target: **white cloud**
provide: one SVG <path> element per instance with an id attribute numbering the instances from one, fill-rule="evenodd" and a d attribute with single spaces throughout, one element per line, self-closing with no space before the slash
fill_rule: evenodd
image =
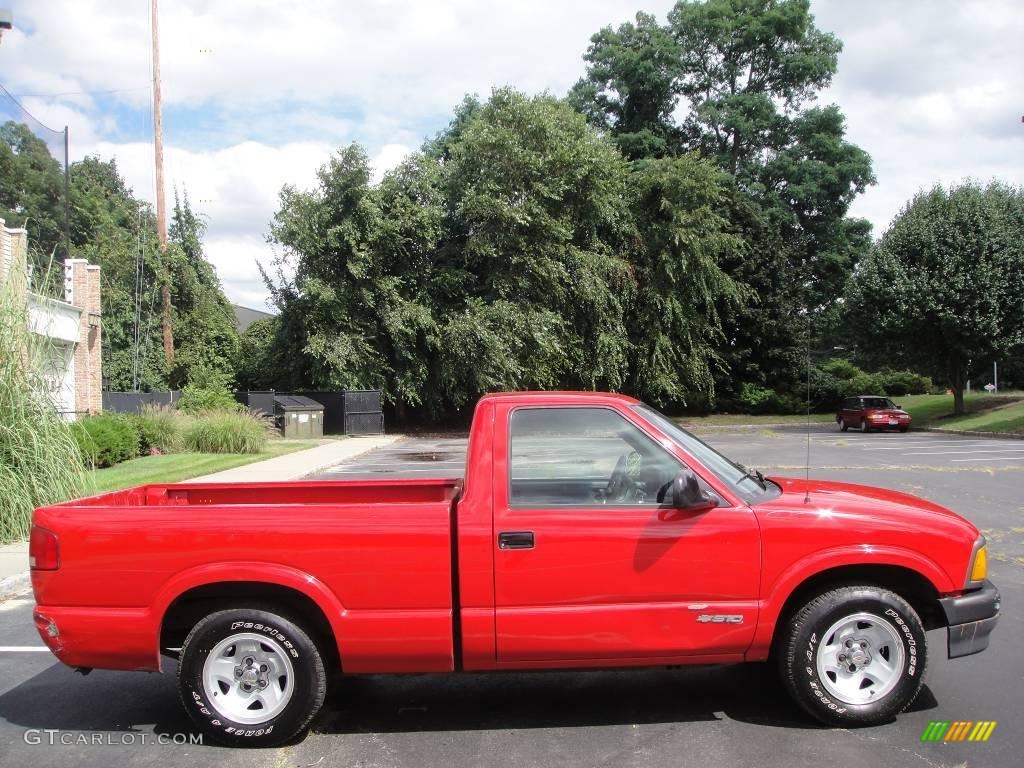
<path id="1" fill-rule="evenodd" d="M 1024 106 L 1024 71 L 1020 59 L 1020 41 L 1024 39 L 1024 17 L 1016 0 L 908 2 L 895 4 L 881 0 L 866 0 L 857 3 L 815 2 L 812 8 L 819 26 L 838 35 L 845 42 L 838 73 L 830 91 L 821 97 L 822 103 L 837 102 L 848 119 L 848 138 L 871 154 L 878 183 L 852 205 L 852 213 L 872 220 L 877 237 L 915 192 L 940 183 L 948 186 L 969 178 L 983 182 L 996 178 L 1024 186 L 1024 127 L 1020 121 Z"/>
<path id="2" fill-rule="evenodd" d="M 208 251 L 233 298 L 258 303 L 264 292 L 253 262 L 272 257 L 264 239 L 281 184 L 312 185 L 315 170 L 335 148 L 354 140 L 366 145 L 379 176 L 447 123 L 452 109 L 468 91 L 486 95 L 492 86 L 510 84 L 528 92 L 564 93 L 583 72 L 582 56 L 592 34 L 605 25 L 622 23 L 642 9 L 664 19 L 674 0 L 386 0 L 281 2 L 277 0 L 164 0 L 160 19 L 165 107 L 167 184 L 187 187 L 199 211 L 209 217 Z M 848 137 L 871 153 L 879 183 L 854 203 L 853 212 L 871 219 L 878 234 L 916 190 L 969 177 L 985 180 L 997 176 L 1024 185 L 1023 67 L 1019 63 L 1024 21 L 1016 0 L 915 0 L 911 2 L 814 0 L 817 25 L 845 41 L 838 77 L 820 103 L 838 102 L 848 120 Z M 147 142 L 150 69 L 148 3 L 137 0 L 12 0 L 16 28 L 4 35 L 0 58 L 5 86 L 21 94 L 130 89 L 116 94 L 25 100 L 34 113 L 54 128 L 70 125 L 74 158 L 90 152 L 116 156 L 137 194 L 152 200 L 152 151 Z"/>

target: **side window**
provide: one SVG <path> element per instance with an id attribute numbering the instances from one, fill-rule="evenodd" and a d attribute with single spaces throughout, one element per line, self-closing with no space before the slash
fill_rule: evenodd
<path id="1" fill-rule="evenodd" d="M 594 407 L 550 408 L 518 408 L 512 412 L 510 428 L 510 502 L 512 507 L 529 508 L 557 506 L 656 505 L 659 490 L 672 481 L 682 468 L 680 462 L 622 416 L 611 409 Z"/>

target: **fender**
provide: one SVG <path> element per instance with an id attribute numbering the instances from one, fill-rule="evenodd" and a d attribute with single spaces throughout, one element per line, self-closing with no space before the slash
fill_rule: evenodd
<path id="1" fill-rule="evenodd" d="M 334 592 L 312 575 L 286 565 L 253 561 L 207 563 L 176 574 L 163 585 L 155 598 L 151 609 L 155 628 L 155 643 L 159 645 L 160 628 L 167 611 L 173 601 L 186 592 L 197 587 L 233 581 L 261 582 L 294 589 L 311 599 L 325 615 L 331 627 L 336 643 L 340 642 L 342 623 L 346 610 Z M 159 647 L 156 653 L 159 659 Z"/>
<path id="2" fill-rule="evenodd" d="M 759 661 L 767 658 L 777 620 L 786 601 L 796 588 L 809 578 L 833 568 L 855 565 L 883 565 L 904 567 L 917 573 L 929 581 L 939 594 L 955 591 L 958 587 L 935 561 L 917 551 L 901 547 L 862 544 L 858 545 L 848 545 L 816 551 L 802 558 L 787 568 L 772 585 L 763 588 L 760 604 L 758 624 L 753 641 L 745 656 L 748 661 Z"/>

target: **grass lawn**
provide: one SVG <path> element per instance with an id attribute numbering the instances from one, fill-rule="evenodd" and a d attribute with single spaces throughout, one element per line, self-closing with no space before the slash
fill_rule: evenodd
<path id="1" fill-rule="evenodd" d="M 953 395 L 918 395 L 892 398 L 911 414 L 914 426 L 985 431 L 1014 431 L 1013 422 L 1017 421 L 1016 429 L 1021 429 L 1024 417 L 1024 393 L 1013 392 L 999 395 L 980 393 L 965 394 L 965 408 L 968 414 L 953 418 Z"/>
<path id="2" fill-rule="evenodd" d="M 807 414 L 797 414 L 775 415 L 771 414 L 761 415 L 735 414 L 712 414 L 704 416 L 685 416 L 676 417 L 675 421 L 685 428 L 699 428 L 705 426 L 749 425 L 759 425 L 793 423 L 805 423 L 807 419 Z M 812 413 L 810 417 L 811 423 L 817 423 L 833 421 L 835 417 L 833 413 Z"/>
<path id="3" fill-rule="evenodd" d="M 182 453 L 140 457 L 109 468 L 95 470 L 93 474 L 97 494 L 148 483 L 172 483 L 229 469 L 316 446 L 315 442 L 274 440 L 269 443 L 266 451 L 259 454 L 232 454 Z"/>
<path id="4" fill-rule="evenodd" d="M 953 418 L 953 395 L 911 395 L 890 398 L 911 414 L 914 426 L 968 430 L 1024 433 L 1024 392 L 1009 392 L 996 395 L 985 393 L 965 394 L 966 416 Z M 780 415 L 711 414 L 706 416 L 681 416 L 674 419 L 683 427 L 697 429 L 704 427 L 739 425 L 795 424 L 807 422 L 806 414 Z M 811 423 L 828 423 L 834 421 L 835 413 L 811 413 Z"/>
<path id="5" fill-rule="evenodd" d="M 941 423 L 933 423 L 932 426 L 954 430 L 979 431 L 1024 434 L 1024 400 L 1019 400 L 1010 404 L 1000 405 L 977 414 L 943 420 Z"/>

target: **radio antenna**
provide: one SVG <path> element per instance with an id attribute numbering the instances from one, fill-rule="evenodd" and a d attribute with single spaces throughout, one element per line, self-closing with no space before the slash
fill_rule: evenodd
<path id="1" fill-rule="evenodd" d="M 809 306 L 805 306 L 806 322 L 805 348 L 806 354 L 806 449 L 805 472 L 805 493 L 804 504 L 810 503 L 809 479 L 811 448 L 811 353 L 810 349 L 811 331 L 811 326 Z"/>

